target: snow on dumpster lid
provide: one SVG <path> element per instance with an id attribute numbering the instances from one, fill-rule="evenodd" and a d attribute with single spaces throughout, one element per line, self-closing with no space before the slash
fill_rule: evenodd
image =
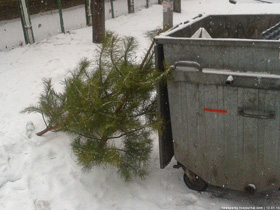
<path id="1" fill-rule="evenodd" d="M 242 3 L 260 3 L 267 4 L 280 3 L 280 0 L 229 0 L 230 3 L 234 4 L 239 3 L 237 4 Z"/>

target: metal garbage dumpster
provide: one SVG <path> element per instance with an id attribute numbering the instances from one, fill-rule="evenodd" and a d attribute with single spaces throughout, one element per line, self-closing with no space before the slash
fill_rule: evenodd
<path id="1" fill-rule="evenodd" d="M 200 16 L 179 25 L 155 38 L 156 66 L 161 72 L 164 68 L 163 61 L 174 67 L 166 84 L 160 84 L 158 90 L 159 107 L 161 114 L 165 121 L 165 127 L 160 136 L 160 158 L 161 168 L 166 168 L 174 154 L 179 166 L 185 170 L 184 181 L 190 188 L 200 191 L 206 189 L 207 183 L 217 186 L 248 192 L 258 192 L 280 188 L 280 42 L 277 37 L 280 33 L 280 15 L 210 15 L 208 16 Z M 212 38 L 195 38 L 191 37 L 202 27 Z"/>

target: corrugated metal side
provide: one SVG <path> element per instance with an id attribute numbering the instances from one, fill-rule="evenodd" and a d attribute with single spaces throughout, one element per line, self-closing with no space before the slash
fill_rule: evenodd
<path id="1" fill-rule="evenodd" d="M 194 61 L 200 64 L 202 68 L 225 69 L 229 69 L 233 71 L 248 72 L 262 72 L 279 75 L 280 73 L 279 67 L 280 65 L 280 53 L 279 55 L 280 42 L 252 40 L 229 40 L 215 39 L 211 40 L 195 39 L 173 38 L 175 39 L 159 40 L 160 43 L 163 43 L 165 59 L 169 65 L 173 65 L 177 61 Z"/>
<path id="2" fill-rule="evenodd" d="M 276 190 L 280 185 L 280 129 L 280 95 L 279 91 L 265 90 L 249 88 L 197 84 L 169 81 L 168 85 L 170 109 L 171 120 L 174 143 L 175 158 L 182 164 L 187 167 L 206 181 L 212 184 L 238 190 L 242 190 L 249 184 L 254 184 L 259 191 L 275 188 Z M 260 119 L 244 117 L 239 114 L 238 108 L 243 108 L 249 112 L 267 113 L 273 110 L 276 114 L 274 119 Z M 203 111 L 206 109 L 224 110 L 227 113 Z"/>

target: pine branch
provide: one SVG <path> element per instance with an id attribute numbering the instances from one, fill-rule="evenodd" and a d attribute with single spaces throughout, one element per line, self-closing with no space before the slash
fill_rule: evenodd
<path id="1" fill-rule="evenodd" d="M 47 123 L 45 119 L 44 114 L 41 113 L 42 118 L 46 126 L 47 126 Z"/>
<path id="2" fill-rule="evenodd" d="M 102 75 L 103 77 L 102 72 L 103 74 L 102 69 L 102 59 L 105 48 L 103 43 L 100 51 L 99 54 L 99 63 L 98 61 L 99 66 L 98 71 L 99 69 L 99 80 L 100 84 L 103 84 L 103 80 Z"/>
<path id="3" fill-rule="evenodd" d="M 113 65 L 116 71 L 123 77 L 124 76 L 116 65 L 114 59 L 113 55 L 113 51 L 116 39 L 116 37 L 112 37 L 111 45 L 110 52 L 110 58 Z"/>
<path id="4" fill-rule="evenodd" d="M 101 141 L 101 137 L 98 133 L 95 133 L 99 136 L 100 136 L 100 138 L 95 138 L 91 136 L 86 135 L 76 131 L 72 130 L 71 131 L 68 127 L 68 132 L 70 132 L 76 135 L 83 137 L 87 139 L 93 140 L 97 142 L 100 142 Z"/>
<path id="5" fill-rule="evenodd" d="M 41 113 L 42 115 L 42 109 L 41 111 L 40 107 L 34 106 L 30 106 L 26 108 L 21 111 L 21 113 L 29 113 L 27 114 L 34 113 Z"/>
<path id="6" fill-rule="evenodd" d="M 70 76 L 64 80 L 64 89 L 61 94 L 57 94 L 51 84 L 51 80 L 44 80 L 44 90 L 40 97 L 38 106 L 29 107 L 23 111 L 28 112 L 37 112 L 41 114 L 46 125 L 45 129 L 37 133 L 39 137 L 50 131 L 58 130 L 72 135 L 73 139 L 72 149 L 77 157 L 80 164 L 89 169 L 96 165 L 111 165 L 118 168 L 120 173 L 125 179 L 129 179 L 134 176 L 143 177 L 146 173 L 147 166 L 152 146 L 152 142 L 149 137 L 152 130 L 160 128 L 161 120 L 155 112 L 155 101 L 152 93 L 155 91 L 155 85 L 166 73 L 155 72 L 153 66 L 152 60 L 154 55 L 153 49 L 154 41 L 153 41 L 140 65 L 136 62 L 135 55 L 135 50 L 137 45 L 134 39 L 130 37 L 122 40 L 110 33 L 99 48 L 99 53 L 96 58 L 96 65 L 88 65 L 91 63 L 86 60 L 81 61 Z M 114 144 L 114 141 L 121 141 L 122 144 Z M 145 117 L 143 121 L 141 117 Z"/>
<path id="7" fill-rule="evenodd" d="M 119 136 L 108 137 L 108 140 L 116 139 L 120 138 L 124 136 L 126 136 L 133 133 L 137 132 L 143 129 L 145 129 L 145 127 L 140 127 L 142 128 L 132 130 L 128 132 L 124 132 L 124 133 L 119 135 Z"/>
<path id="8" fill-rule="evenodd" d="M 129 53 L 132 52 L 135 47 L 136 47 L 134 43 L 134 39 L 133 37 L 129 37 L 125 42 L 125 47 L 124 54 L 123 58 L 125 63 L 129 62 L 128 61 Z"/>
<path id="9" fill-rule="evenodd" d="M 123 96 L 121 100 L 121 102 L 117 108 L 116 107 L 115 114 L 120 112 L 124 105 L 125 105 L 127 97 L 128 96 L 124 95 Z"/>

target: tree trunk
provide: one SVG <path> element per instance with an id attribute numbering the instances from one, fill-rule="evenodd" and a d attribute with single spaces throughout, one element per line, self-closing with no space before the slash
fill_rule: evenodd
<path id="1" fill-rule="evenodd" d="M 174 5 L 173 10 L 174 12 L 181 13 L 181 0 L 172 0 L 174 1 Z"/>
<path id="2" fill-rule="evenodd" d="M 37 136 L 41 136 L 50 131 L 57 130 L 60 126 L 58 123 L 57 125 L 50 127 L 48 127 L 40 132 L 36 133 Z"/>
<path id="3" fill-rule="evenodd" d="M 101 43 L 105 35 L 105 9 L 104 0 L 93 0 L 92 5 L 92 20 L 93 42 L 96 43 Z"/>

